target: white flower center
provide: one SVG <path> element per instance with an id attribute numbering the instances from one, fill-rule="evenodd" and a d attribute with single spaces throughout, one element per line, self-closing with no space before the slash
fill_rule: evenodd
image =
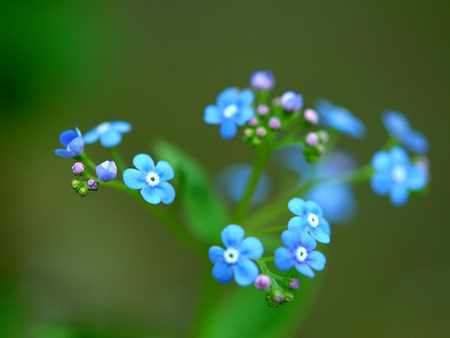
<path id="1" fill-rule="evenodd" d="M 110 124 L 109 122 L 105 122 L 101 124 L 97 127 L 97 132 L 100 134 L 104 133 L 106 131 L 109 129 L 110 129 Z"/>
<path id="2" fill-rule="evenodd" d="M 314 214 L 313 213 L 309 213 L 307 219 L 310 225 L 310 226 L 314 228 L 318 226 L 319 222 L 319 218 Z"/>
<path id="3" fill-rule="evenodd" d="M 306 248 L 302 247 L 297 248 L 296 257 L 299 262 L 303 262 L 307 257 L 308 256 Z"/>
<path id="4" fill-rule="evenodd" d="M 394 167 L 392 171 L 392 176 L 393 180 L 397 183 L 401 183 L 405 181 L 407 173 L 404 167 L 402 166 L 398 165 Z"/>
<path id="5" fill-rule="evenodd" d="M 239 258 L 239 253 L 236 249 L 232 248 L 228 248 L 224 253 L 223 257 L 224 257 L 225 262 L 229 264 L 233 264 L 237 262 Z"/>
<path id="6" fill-rule="evenodd" d="M 229 105 L 224 109 L 223 114 L 225 118 L 230 118 L 234 116 L 238 111 L 238 107 L 236 105 L 232 104 L 230 105 Z"/>
<path id="7" fill-rule="evenodd" d="M 146 181 L 149 185 L 153 187 L 159 184 L 160 180 L 159 176 L 155 173 L 154 172 L 150 172 L 146 177 Z"/>

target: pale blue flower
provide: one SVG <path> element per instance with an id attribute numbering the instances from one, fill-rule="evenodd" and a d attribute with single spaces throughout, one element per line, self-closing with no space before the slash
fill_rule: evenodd
<path id="1" fill-rule="evenodd" d="M 84 140 L 80 131 L 76 126 L 76 131 L 70 130 L 65 131 L 59 136 L 60 143 L 67 149 L 59 149 L 55 150 L 55 154 L 63 157 L 70 158 L 77 156 L 83 152 L 84 144 Z"/>
<path id="2" fill-rule="evenodd" d="M 114 122 L 104 122 L 99 125 L 88 132 L 83 137 L 86 144 L 91 144 L 95 142 L 100 139 L 101 145 L 105 147 L 112 147 L 116 146 L 121 143 L 122 137 L 122 133 L 126 133 L 130 131 L 132 127 L 129 123 L 122 121 L 116 121 Z"/>

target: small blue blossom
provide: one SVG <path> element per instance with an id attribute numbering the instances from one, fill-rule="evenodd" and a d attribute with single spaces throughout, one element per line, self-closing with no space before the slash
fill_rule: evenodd
<path id="1" fill-rule="evenodd" d="M 388 110 L 383 113 L 382 119 L 385 126 L 387 130 L 391 135 L 399 140 L 403 146 L 413 152 L 422 154 L 428 152 L 429 144 L 427 138 L 420 132 L 412 129 L 407 118 L 402 114 L 398 112 Z"/>
<path id="2" fill-rule="evenodd" d="M 117 175 L 117 167 L 115 162 L 113 161 L 104 161 L 104 162 L 96 166 L 96 173 L 99 180 L 103 182 L 107 182 L 113 180 Z"/>
<path id="3" fill-rule="evenodd" d="M 289 230 L 296 229 L 302 232 L 308 232 L 318 241 L 326 244 L 330 242 L 330 227 L 328 222 L 323 217 L 323 212 L 321 207 L 314 201 L 308 201 L 306 202 L 302 199 L 298 198 L 294 198 L 289 201 L 288 206 L 289 209 L 293 214 L 298 215 L 290 219 L 288 226 Z"/>
<path id="4" fill-rule="evenodd" d="M 393 205 L 400 206 L 406 203 L 409 197 L 409 191 L 418 191 L 425 187 L 427 180 L 427 174 L 423 167 L 416 164 L 412 164 L 406 151 L 399 146 L 391 147 L 390 152 L 380 151 L 375 154 L 372 159 L 372 165 L 375 171 L 371 178 L 371 186 L 375 193 L 379 195 L 389 195 Z"/>
<path id="5" fill-rule="evenodd" d="M 293 91 L 289 91 L 284 93 L 281 97 L 281 104 L 282 108 L 288 112 L 292 112 L 300 110 L 303 106 L 303 99 L 301 94 L 298 94 Z"/>
<path id="6" fill-rule="evenodd" d="M 308 277 L 313 278 L 315 275 L 313 269 L 319 271 L 323 270 L 325 266 L 326 260 L 325 256 L 320 251 L 313 251 L 316 247 L 317 243 L 310 235 L 305 232 L 302 232 L 297 229 L 284 230 L 281 236 L 282 241 L 286 246 L 288 248 L 282 247 L 275 250 L 275 264 L 278 269 L 284 271 L 288 270 L 295 266 L 298 272 Z"/>
<path id="7" fill-rule="evenodd" d="M 322 125 L 330 127 L 345 134 L 349 135 L 355 138 L 360 138 L 364 137 L 366 133 L 366 129 L 363 123 L 348 110 L 342 107 L 336 106 L 331 102 L 325 99 L 321 99 L 316 102 L 316 110 L 319 114 L 320 118 L 320 122 Z"/>
<path id="8" fill-rule="evenodd" d="M 225 139 L 229 139 L 235 136 L 237 132 L 237 127 L 235 125 L 242 126 L 253 118 L 255 114 L 253 109 L 250 105 L 254 102 L 254 96 L 251 90 L 247 89 L 240 92 L 234 88 L 228 88 L 219 94 L 216 101 L 216 105 L 209 105 L 205 108 L 204 115 L 204 121 L 209 124 L 220 124 L 220 134 Z"/>
<path id="9" fill-rule="evenodd" d="M 252 237 L 244 238 L 244 231 L 240 226 L 232 224 L 227 226 L 221 233 L 222 240 L 227 249 L 224 249 L 218 246 L 214 246 L 209 249 L 209 257 L 214 266 L 212 270 L 213 277 L 220 283 L 227 283 L 231 281 L 234 275 L 235 282 L 242 286 L 247 286 L 253 283 L 259 272 L 258 268 L 252 260 L 260 258 L 264 250 L 260 241 L 256 238 Z"/>
<path id="10" fill-rule="evenodd" d="M 148 154 L 139 154 L 134 157 L 133 162 L 134 166 L 138 169 L 126 169 L 123 174 L 123 179 L 126 186 L 131 189 L 140 189 L 143 197 L 148 203 L 155 204 L 162 202 L 166 204 L 171 204 L 175 197 L 175 191 L 170 183 L 166 182 L 174 177 L 174 172 L 170 164 L 164 161 L 159 161 L 155 167 L 153 159 Z"/>
<path id="11" fill-rule="evenodd" d="M 78 155 L 83 152 L 84 140 L 80 131 L 77 127 L 75 131 L 71 130 L 64 131 L 59 137 L 60 143 L 67 149 L 59 149 L 55 150 L 55 154 L 63 157 L 70 158 L 74 157 Z"/>
<path id="12" fill-rule="evenodd" d="M 122 137 L 121 133 L 126 133 L 130 131 L 132 127 L 129 123 L 122 121 L 117 121 L 113 122 L 104 122 L 99 125 L 88 132 L 83 137 L 86 144 L 91 144 L 95 142 L 100 139 L 101 145 L 108 148 L 116 146 L 121 143 Z"/>
<path id="13" fill-rule="evenodd" d="M 253 89 L 258 90 L 269 90 L 274 87 L 275 81 L 273 74 L 270 70 L 265 70 L 267 71 L 256 71 L 252 73 L 250 79 L 250 83 Z"/>

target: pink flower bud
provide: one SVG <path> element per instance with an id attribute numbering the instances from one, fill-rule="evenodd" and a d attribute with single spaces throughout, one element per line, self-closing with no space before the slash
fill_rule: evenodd
<path id="1" fill-rule="evenodd" d="M 91 190 L 97 190 L 98 188 L 98 183 L 97 181 L 93 179 L 89 179 L 87 183 L 88 189 Z"/>
<path id="2" fill-rule="evenodd" d="M 310 146 L 316 146 L 319 142 L 319 138 L 317 134 L 313 132 L 311 132 L 306 135 L 306 144 Z"/>
<path id="3" fill-rule="evenodd" d="M 268 124 L 271 129 L 275 130 L 280 128 L 281 127 L 281 123 L 279 119 L 274 117 L 270 119 Z"/>
<path id="4" fill-rule="evenodd" d="M 256 288 L 257 289 L 263 291 L 267 290 L 270 286 L 271 284 L 271 280 L 269 276 L 262 274 L 261 274 L 256 277 L 254 284 Z"/>
<path id="5" fill-rule="evenodd" d="M 248 123 L 249 126 L 252 127 L 256 126 L 258 122 L 256 118 L 257 117 L 253 117 Z"/>
<path id="6" fill-rule="evenodd" d="M 258 127 L 256 130 L 257 135 L 261 137 L 264 137 L 267 133 L 266 129 L 263 127 Z"/>
<path id="7" fill-rule="evenodd" d="M 318 113 L 311 109 L 306 109 L 304 113 L 304 117 L 305 119 L 309 124 L 314 125 L 318 123 L 319 119 Z"/>
<path id="8" fill-rule="evenodd" d="M 257 108 L 257 113 L 260 115 L 267 115 L 269 112 L 269 107 L 265 105 L 259 105 Z"/>
<path id="9" fill-rule="evenodd" d="M 72 166 L 72 170 L 75 175 L 79 175 L 85 172 L 85 168 L 84 164 L 80 162 L 77 162 Z"/>

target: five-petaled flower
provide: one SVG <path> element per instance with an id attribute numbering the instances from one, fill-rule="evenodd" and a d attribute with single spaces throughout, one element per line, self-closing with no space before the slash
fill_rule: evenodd
<path id="1" fill-rule="evenodd" d="M 80 131 L 77 126 L 75 131 L 69 130 L 62 132 L 59 139 L 61 144 L 67 149 L 59 149 L 55 150 L 55 154 L 64 157 L 69 158 L 74 157 L 78 155 L 83 152 L 84 140 Z"/>
<path id="2" fill-rule="evenodd" d="M 104 122 L 94 128 L 85 134 L 83 137 L 86 144 L 91 144 L 95 142 L 100 139 L 101 145 L 108 148 L 116 146 L 121 143 L 122 137 L 121 133 L 126 133 L 130 131 L 132 127 L 129 123 L 122 121 L 117 121 L 113 122 Z"/>
<path id="3" fill-rule="evenodd" d="M 406 151 L 399 146 L 391 147 L 390 152 L 380 151 L 375 154 L 372 159 L 372 165 L 375 171 L 371 178 L 371 184 L 373 191 L 379 195 L 385 195 L 389 194 L 392 205 L 400 206 L 406 203 L 409 197 L 409 190 L 418 191 L 425 187 L 427 180 L 427 174 L 423 167 L 417 164 L 412 164 Z"/>
<path id="4" fill-rule="evenodd" d="M 325 99 L 321 99 L 316 102 L 316 110 L 319 114 L 320 118 L 320 123 L 325 126 L 328 126 L 347 135 L 349 135 L 355 138 L 360 138 L 364 137 L 366 133 L 366 129 L 363 123 L 348 110 L 342 107 L 336 105 L 329 101 Z"/>
<path id="5" fill-rule="evenodd" d="M 382 118 L 383 122 L 386 128 L 391 135 L 399 140 L 403 146 L 413 152 L 422 154 L 427 152 L 429 148 L 429 143 L 425 136 L 420 132 L 411 128 L 408 119 L 402 114 L 398 112 L 392 111 L 384 111 Z"/>
<path id="6" fill-rule="evenodd" d="M 143 197 L 148 203 L 155 204 L 162 202 L 166 204 L 171 204 L 175 197 L 175 191 L 170 183 L 166 182 L 174 177 L 174 172 L 170 164 L 164 161 L 160 161 L 155 165 L 153 160 L 148 154 L 137 154 L 132 161 L 137 170 L 130 168 L 125 170 L 123 174 L 123 179 L 126 186 L 131 189 L 140 189 Z"/>
<path id="7" fill-rule="evenodd" d="M 328 221 L 323 218 L 323 212 L 321 207 L 314 201 L 305 201 L 299 198 L 294 198 L 289 201 L 288 206 L 289 210 L 297 216 L 291 218 L 288 224 L 288 229 L 296 229 L 302 232 L 310 232 L 313 237 L 318 241 L 322 243 L 330 243 L 330 227 Z"/>
<path id="8" fill-rule="evenodd" d="M 282 247 L 275 250 L 275 264 L 278 269 L 283 271 L 288 270 L 295 266 L 296 269 L 302 274 L 308 277 L 313 278 L 315 274 L 312 269 L 319 271 L 323 270 L 325 266 L 326 260 L 325 256 L 320 251 L 313 251 L 316 247 L 317 243 L 307 232 L 303 232 L 296 229 L 282 231 L 283 232 L 281 236 L 282 241 L 286 246 L 288 248 Z"/>
<path id="9" fill-rule="evenodd" d="M 209 249 L 209 257 L 214 266 L 212 270 L 213 277 L 220 283 L 227 283 L 231 281 L 234 275 L 235 282 L 242 286 L 247 286 L 253 283 L 259 272 L 258 268 L 252 260 L 260 258 L 263 253 L 263 247 L 260 241 L 253 237 L 244 238 L 244 231 L 240 226 L 232 224 L 227 226 L 221 233 L 222 240 L 227 249 L 224 249 L 218 246 L 214 246 Z"/>
<path id="10" fill-rule="evenodd" d="M 216 105 L 210 105 L 205 108 L 204 115 L 204 121 L 209 124 L 220 124 L 220 134 L 225 139 L 229 139 L 235 136 L 237 132 L 237 127 L 235 125 L 242 126 L 253 118 L 255 113 L 252 107 L 250 106 L 254 100 L 254 96 L 251 90 L 247 89 L 240 92 L 234 88 L 227 88 L 222 93 L 217 96 Z"/>

